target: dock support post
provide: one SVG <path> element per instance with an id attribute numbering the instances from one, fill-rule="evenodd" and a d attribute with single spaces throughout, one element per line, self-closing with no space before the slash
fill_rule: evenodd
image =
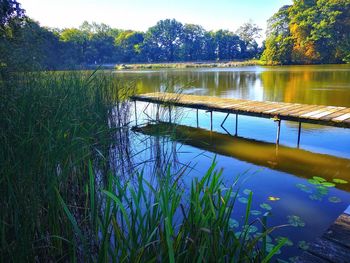
<path id="1" fill-rule="evenodd" d="M 279 145 L 280 137 L 281 122 L 281 121 L 279 118 L 277 121 L 278 125 L 277 132 L 276 144 Z"/>
<path id="2" fill-rule="evenodd" d="M 196 118 L 197 124 L 197 128 L 199 128 L 199 111 L 200 110 L 196 109 Z"/>
<path id="3" fill-rule="evenodd" d="M 134 104 L 135 118 L 135 122 L 136 126 L 138 126 L 137 121 L 137 109 L 136 100 L 134 100 Z"/>
<path id="4" fill-rule="evenodd" d="M 169 112 L 169 123 L 173 122 L 172 121 L 171 111 L 171 107 L 169 104 L 168 108 Z"/>
<path id="5" fill-rule="evenodd" d="M 213 113 L 214 112 L 210 111 L 210 115 L 211 127 L 211 131 L 213 131 Z"/>
<path id="6" fill-rule="evenodd" d="M 238 113 L 236 113 L 236 117 L 235 130 L 235 136 L 238 136 Z"/>
<path id="7" fill-rule="evenodd" d="M 156 108 L 157 106 L 156 115 L 156 121 L 159 122 L 160 116 L 159 117 L 160 113 L 160 106 L 158 103 L 157 105 Z"/>
<path id="8" fill-rule="evenodd" d="M 301 132 L 301 122 L 299 122 L 298 131 L 298 135 L 297 148 L 301 147 L 300 146 L 300 142 Z"/>

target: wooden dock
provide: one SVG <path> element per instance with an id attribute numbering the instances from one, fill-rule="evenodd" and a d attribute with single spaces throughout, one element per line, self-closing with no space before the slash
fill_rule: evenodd
<path id="1" fill-rule="evenodd" d="M 350 128 L 350 108 L 333 106 L 311 105 L 292 103 L 261 101 L 255 101 L 239 99 L 231 99 L 208 96 L 185 95 L 181 94 L 167 93 L 156 92 L 132 96 L 132 100 L 142 101 L 160 104 L 171 104 L 175 106 L 212 111 L 260 117 L 269 118 L 273 118 L 277 117 L 282 120 L 287 120 L 307 123 L 311 123 L 339 127 Z"/>
<path id="2" fill-rule="evenodd" d="M 211 130 L 213 129 L 213 112 L 218 112 L 227 113 L 227 116 L 221 125 L 222 127 L 229 114 L 236 114 L 236 126 L 235 135 L 237 135 L 238 119 L 238 115 L 242 115 L 266 118 L 270 118 L 277 122 L 278 126 L 276 142 L 278 145 L 280 136 L 280 126 L 282 120 L 294 121 L 299 123 L 298 138 L 298 147 L 300 143 L 301 123 L 309 123 L 323 125 L 346 128 L 350 128 L 350 108 L 344 107 L 316 105 L 311 105 L 295 103 L 274 102 L 266 101 L 256 101 L 240 99 L 222 98 L 210 96 L 205 96 L 189 95 L 170 93 L 154 92 L 156 93 L 150 93 L 131 96 L 131 100 L 135 101 L 135 114 L 136 112 L 136 101 L 140 101 L 168 106 L 169 108 L 169 120 L 171 123 L 171 110 L 172 106 L 197 109 L 197 127 L 198 125 L 198 110 L 205 110 L 210 112 Z"/>
<path id="3" fill-rule="evenodd" d="M 312 243 L 307 251 L 302 254 L 300 258 L 297 262 L 302 263 L 321 263 L 325 262 L 344 263 L 350 263 L 350 206 L 344 213 L 340 215 L 337 219 L 321 237 L 316 239 L 316 241 Z"/>

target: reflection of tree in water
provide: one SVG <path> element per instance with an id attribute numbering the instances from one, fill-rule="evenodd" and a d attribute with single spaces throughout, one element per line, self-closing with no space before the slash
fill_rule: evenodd
<path id="1" fill-rule="evenodd" d="M 249 99 L 262 99 L 272 101 L 279 101 L 309 104 L 315 104 L 341 106 L 350 106 L 349 93 L 350 74 L 349 73 L 350 68 L 346 65 L 327 65 L 325 66 L 302 66 L 266 67 L 240 68 L 229 70 L 204 69 L 200 70 L 193 69 L 185 70 L 151 71 L 144 73 L 119 73 L 121 77 L 126 79 L 135 78 L 138 93 L 144 93 L 162 90 L 165 82 L 176 82 L 177 85 L 187 86 L 190 90 L 188 94 L 220 96 L 233 97 Z M 256 97 L 255 87 L 260 87 L 264 98 Z M 177 91 L 176 85 L 169 85 L 168 93 Z"/>
<path id="2" fill-rule="evenodd" d="M 323 68 L 320 66 L 297 66 L 293 67 L 289 67 L 288 71 L 285 67 L 263 71 L 261 74 L 262 85 L 264 90 L 264 100 L 309 104 L 340 106 L 350 106 L 348 89 L 350 80 L 349 70 L 341 70 L 343 66 L 338 66 L 333 70 L 331 65 Z"/>

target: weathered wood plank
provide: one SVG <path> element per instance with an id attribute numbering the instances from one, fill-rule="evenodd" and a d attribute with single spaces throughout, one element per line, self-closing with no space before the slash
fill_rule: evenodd
<path id="1" fill-rule="evenodd" d="M 132 99 L 161 104 L 172 104 L 176 106 L 186 107 L 211 111 L 217 111 L 229 113 L 236 113 L 251 116 L 270 118 L 277 116 L 283 120 L 299 121 L 303 122 L 350 128 L 350 108 L 318 105 L 307 105 L 295 103 L 274 102 L 264 101 L 253 101 L 241 99 L 230 99 L 206 96 L 179 94 L 157 92 L 155 93 L 150 93 L 133 96 Z"/>
<path id="2" fill-rule="evenodd" d="M 329 227 L 329 228 L 323 236 L 328 239 L 341 244 L 349 248 L 350 250 L 350 216 L 345 214 L 340 215 L 334 224 Z M 350 254 L 349 256 L 349 261 L 350 259 Z"/>
<path id="3" fill-rule="evenodd" d="M 322 258 L 328 260 L 332 262 L 341 263 L 349 263 L 350 261 L 350 248 L 345 247 L 339 244 L 325 238 L 318 238 L 315 242 L 310 245 L 309 252 Z"/>
<path id="4" fill-rule="evenodd" d="M 323 259 L 306 251 L 306 252 L 303 253 L 301 257 L 298 257 L 300 258 L 295 261 L 298 263 L 329 263 L 330 261 Z"/>
<path id="5" fill-rule="evenodd" d="M 332 120 L 334 118 L 338 117 L 342 115 L 350 112 L 350 109 L 348 108 L 347 107 L 346 109 L 339 111 L 329 115 L 325 116 L 319 119 L 326 121 Z"/>
<path id="6" fill-rule="evenodd" d="M 350 118 L 350 113 L 345 113 L 347 114 L 344 114 L 335 118 L 332 119 L 332 121 L 334 121 L 338 122 L 339 121 L 340 122 L 345 120 L 349 118 Z"/>
<path id="7" fill-rule="evenodd" d="M 310 116 L 310 118 L 315 119 L 319 119 L 326 116 L 339 111 L 344 109 L 344 107 L 336 107 L 332 109 L 330 109 L 325 111 L 312 116 Z"/>

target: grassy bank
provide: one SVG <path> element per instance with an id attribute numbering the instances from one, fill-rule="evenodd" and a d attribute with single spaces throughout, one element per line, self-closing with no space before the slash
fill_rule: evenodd
<path id="1" fill-rule="evenodd" d="M 18 74 L 0 81 L 1 94 L 0 115 L 1 124 L 0 139 L 1 146 L 0 155 L 1 225 L 0 229 L 1 245 L 0 261 L 25 262 L 71 261 L 76 262 L 114 262 L 179 261 L 190 262 L 194 260 L 250 262 L 266 262 L 282 245 L 285 240 L 266 252 L 266 235 L 274 229 L 267 229 L 265 216 L 261 221 L 251 222 L 249 216 L 252 193 L 246 208 L 246 215 L 240 222 L 241 229 L 234 228 L 232 218 L 236 196 L 236 186 L 223 186 L 220 172 L 215 170 L 215 161 L 203 177 L 192 182 L 189 192 L 182 190 L 180 180 L 188 171 L 182 169 L 176 175 L 170 169 L 154 175 L 154 180 L 135 170 L 126 172 L 117 165 L 131 158 L 128 149 L 128 143 L 129 105 L 126 98 L 134 92 L 133 84 L 121 83 L 115 76 L 96 73 L 63 73 L 32 73 Z M 260 228 L 262 234 L 254 236 L 250 234 L 250 228 L 254 223 Z"/>
<path id="2" fill-rule="evenodd" d="M 220 62 L 190 62 L 168 63 L 157 63 L 151 64 L 153 63 L 137 64 L 119 64 L 115 66 L 115 69 L 120 70 L 131 70 L 154 69 L 174 69 L 197 68 L 225 68 L 236 67 L 247 66 L 262 65 L 262 62 L 258 60 L 249 60 L 247 61 L 242 61 Z"/>

